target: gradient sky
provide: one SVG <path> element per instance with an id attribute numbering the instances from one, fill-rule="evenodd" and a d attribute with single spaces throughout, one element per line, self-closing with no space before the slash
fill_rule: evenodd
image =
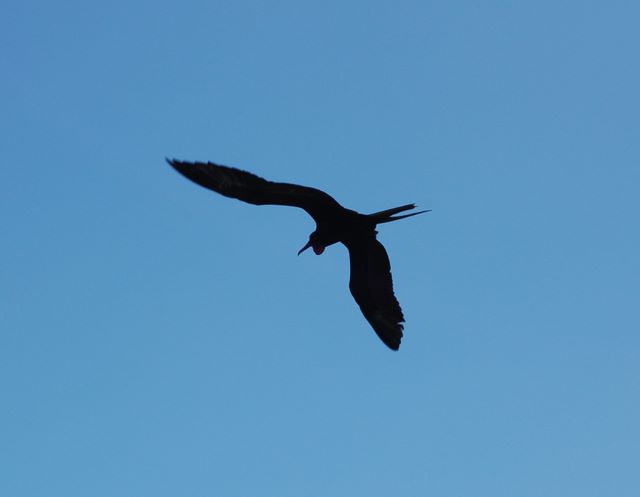
<path id="1" fill-rule="evenodd" d="M 120 1 L 104 2 L 7 0 L 0 15 L 0 139 L 3 154 L 0 208 L 2 268 L 0 282 L 0 495 L 20 497 L 355 497 L 630 497 L 640 495 L 640 233 L 640 63 L 640 3 L 628 1 L 324 1 Z M 348 207 L 367 213 L 411 202 L 434 212 L 381 227 L 379 236 L 391 256 L 396 292 L 407 317 L 404 344 L 396 354 L 379 342 L 348 293 L 348 252 L 339 244 L 320 255 L 295 256 L 315 225 L 301 209 L 250 206 L 207 192 L 181 177 L 163 162 L 165 156 L 235 165 L 270 179 L 321 187 Z"/>

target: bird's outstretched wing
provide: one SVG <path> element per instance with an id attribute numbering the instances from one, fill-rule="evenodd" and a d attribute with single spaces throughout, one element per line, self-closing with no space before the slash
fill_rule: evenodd
<path id="1" fill-rule="evenodd" d="M 246 171 L 209 162 L 186 162 L 173 159 L 167 159 L 168 163 L 180 173 L 189 179 L 202 186 L 225 196 L 241 200 L 256 205 L 263 205 L 267 204 L 299 207 L 308 212 L 317 221 L 337 210 L 343 209 L 337 201 L 323 191 L 313 188 L 293 184 L 272 182 Z"/>
<path id="2" fill-rule="evenodd" d="M 349 287 L 364 316 L 384 343 L 393 350 L 398 350 L 403 334 L 403 327 L 404 317 L 400 306 L 394 294 L 389 258 L 383 245 L 373 236 L 343 242 L 348 248 L 350 259 L 350 280 Z"/>

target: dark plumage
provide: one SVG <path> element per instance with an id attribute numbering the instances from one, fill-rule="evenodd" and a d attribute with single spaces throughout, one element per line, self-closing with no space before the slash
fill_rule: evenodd
<path id="1" fill-rule="evenodd" d="M 427 211 L 401 215 L 395 214 L 416 208 L 413 203 L 367 215 L 343 207 L 329 195 L 317 189 L 293 184 L 272 182 L 245 171 L 212 163 L 188 162 L 167 159 L 168 163 L 184 176 L 202 186 L 225 196 L 237 199 L 256 205 L 274 204 L 303 208 L 316 221 L 316 230 L 312 232 L 307 243 L 297 254 L 311 247 L 318 256 L 330 245 L 341 242 L 348 248 L 350 260 L 350 291 L 365 317 L 382 341 L 391 349 L 398 350 L 403 334 L 404 316 L 393 291 L 389 259 L 383 246 L 376 238 L 376 225 L 416 215 Z"/>

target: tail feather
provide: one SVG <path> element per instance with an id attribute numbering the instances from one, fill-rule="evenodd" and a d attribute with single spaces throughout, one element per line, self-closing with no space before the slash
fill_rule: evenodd
<path id="1" fill-rule="evenodd" d="M 417 212 L 409 214 L 398 216 L 394 216 L 394 214 L 413 209 L 416 207 L 415 204 L 407 204 L 402 206 L 373 213 L 368 215 L 370 217 L 375 219 L 376 224 L 380 224 L 398 220 L 417 215 L 423 213 L 432 211 L 430 209 Z"/>
<path id="2" fill-rule="evenodd" d="M 383 218 L 391 216 L 400 212 L 413 209 L 416 207 L 415 204 L 407 204 L 402 206 L 381 211 L 370 214 L 368 216 L 374 217 L 378 217 Z"/>

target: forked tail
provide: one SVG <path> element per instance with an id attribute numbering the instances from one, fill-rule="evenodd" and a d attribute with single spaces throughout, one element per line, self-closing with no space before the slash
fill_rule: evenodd
<path id="1" fill-rule="evenodd" d="M 402 206 L 369 214 L 368 217 L 375 219 L 376 224 L 380 224 L 398 220 L 431 211 L 431 209 L 398 216 L 393 216 L 396 214 L 405 211 L 413 209 L 416 207 L 415 204 L 407 204 Z"/>

